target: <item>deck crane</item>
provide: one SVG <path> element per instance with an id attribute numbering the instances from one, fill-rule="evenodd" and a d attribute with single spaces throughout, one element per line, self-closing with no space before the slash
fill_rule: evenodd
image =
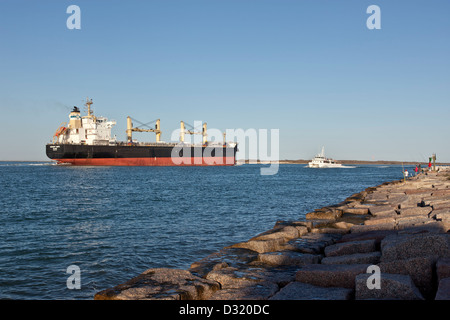
<path id="1" fill-rule="evenodd" d="M 197 134 L 201 134 L 202 136 L 202 143 L 204 146 L 207 142 L 207 123 L 203 123 L 202 127 L 202 131 L 195 131 L 195 128 L 188 124 L 187 125 L 193 129 L 189 130 L 186 130 L 184 121 L 181 121 L 180 124 L 180 142 L 184 144 L 184 140 L 185 134 L 190 134 L 192 135 Z"/>
<path id="2" fill-rule="evenodd" d="M 132 132 L 155 132 L 156 134 L 156 142 L 160 142 L 160 139 L 162 131 L 160 129 L 160 119 L 155 120 L 151 122 L 144 124 L 139 121 L 128 116 L 127 119 L 127 128 L 126 132 L 127 136 L 127 140 L 130 144 L 132 141 Z M 132 121 L 138 122 L 141 126 L 147 127 L 149 129 L 144 129 L 137 127 L 133 127 L 133 123 Z M 151 128 L 147 125 L 154 122 L 156 122 L 155 127 L 156 128 Z"/>

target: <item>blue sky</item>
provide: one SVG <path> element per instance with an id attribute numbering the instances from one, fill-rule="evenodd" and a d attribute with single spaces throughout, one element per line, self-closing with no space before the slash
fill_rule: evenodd
<path id="1" fill-rule="evenodd" d="M 162 139 L 168 141 L 172 130 L 178 129 L 180 119 L 192 124 L 195 120 L 207 121 L 209 129 L 280 129 L 280 159 L 309 159 L 325 145 L 327 155 L 338 159 L 423 161 L 435 151 L 438 161 L 450 162 L 450 58 L 450 1 L 413 1 L 346 0 L 338 1 L 274 0 L 198 0 L 106 1 L 44 1 L 0 0 L 0 160 L 46 160 L 45 146 L 59 125 L 67 120 L 71 106 L 81 106 L 87 96 L 93 99 L 95 112 L 118 122 L 113 131 L 121 141 L 125 139 L 126 115 L 145 122 L 161 118 Z M 68 30 L 66 8 L 73 3 L 81 8 L 81 30 Z M 373 3 L 381 8 L 381 30 L 368 30 L 366 8 Z M 147 135 L 147 140 L 154 141 L 154 135 Z"/>

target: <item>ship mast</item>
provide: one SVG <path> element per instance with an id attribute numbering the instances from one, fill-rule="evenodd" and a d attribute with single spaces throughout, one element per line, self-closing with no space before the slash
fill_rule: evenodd
<path id="1" fill-rule="evenodd" d="M 91 98 L 89 101 L 89 98 L 86 98 L 86 101 L 85 106 L 87 106 L 87 117 L 92 117 L 91 104 L 92 106 L 93 102 Z"/>
<path id="2" fill-rule="evenodd" d="M 321 152 L 316 155 L 317 158 L 321 158 L 325 159 L 324 145 L 321 150 Z"/>

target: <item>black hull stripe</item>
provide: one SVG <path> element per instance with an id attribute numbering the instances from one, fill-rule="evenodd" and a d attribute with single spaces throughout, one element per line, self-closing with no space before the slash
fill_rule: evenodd
<path id="1" fill-rule="evenodd" d="M 114 158 L 158 158 L 181 157 L 235 157 L 237 148 L 216 147 L 212 146 L 206 147 L 194 147 L 152 146 L 120 145 L 116 146 L 86 145 L 56 144 L 48 144 L 46 147 L 46 154 L 51 159 L 82 159 L 99 158 L 103 159 Z"/>

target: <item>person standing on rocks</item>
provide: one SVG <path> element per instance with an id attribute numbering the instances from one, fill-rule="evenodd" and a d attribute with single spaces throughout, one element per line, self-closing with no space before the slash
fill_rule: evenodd
<path id="1" fill-rule="evenodd" d="M 414 170 L 415 170 L 415 176 L 417 176 L 419 171 L 419 169 L 417 165 L 416 166 Z"/>

